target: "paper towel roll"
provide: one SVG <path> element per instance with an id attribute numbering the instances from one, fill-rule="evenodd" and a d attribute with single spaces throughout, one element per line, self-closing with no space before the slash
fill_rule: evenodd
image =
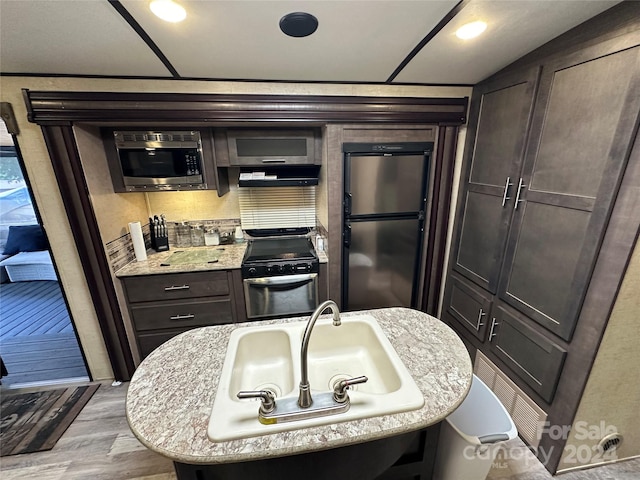
<path id="1" fill-rule="evenodd" d="M 147 260 L 146 249 L 144 239 L 140 222 L 132 222 L 128 224 L 131 237 L 133 244 L 135 256 L 137 261 L 143 261 Z"/>

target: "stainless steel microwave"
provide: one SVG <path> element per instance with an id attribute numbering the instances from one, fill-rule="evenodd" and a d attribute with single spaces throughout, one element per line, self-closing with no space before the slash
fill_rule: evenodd
<path id="1" fill-rule="evenodd" d="M 125 191 L 154 191 L 184 189 L 206 189 L 205 163 L 203 159 L 202 137 L 200 132 L 192 130 L 181 131 L 177 130 L 165 131 L 127 131 L 113 131 L 113 137 L 117 154 L 119 172 Z"/>

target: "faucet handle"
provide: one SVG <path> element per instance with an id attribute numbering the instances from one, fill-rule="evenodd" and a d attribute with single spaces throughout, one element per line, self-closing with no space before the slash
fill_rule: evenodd
<path id="1" fill-rule="evenodd" d="M 260 413 L 267 414 L 265 413 L 270 413 L 274 410 L 276 406 L 275 401 L 275 397 L 274 393 L 268 390 L 262 390 L 258 391 L 241 391 L 237 393 L 237 398 L 242 399 L 254 398 L 258 398 L 261 400 Z"/>
<path id="2" fill-rule="evenodd" d="M 349 386 L 364 383 L 368 381 L 368 377 L 364 376 L 360 376 L 355 378 L 345 379 L 340 381 L 335 384 L 333 396 L 334 400 L 338 403 L 344 403 L 348 398 L 347 391 Z"/>

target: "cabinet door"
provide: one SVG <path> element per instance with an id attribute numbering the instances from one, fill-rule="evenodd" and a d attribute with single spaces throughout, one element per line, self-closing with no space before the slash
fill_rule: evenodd
<path id="1" fill-rule="evenodd" d="M 489 337 L 492 352 L 499 358 L 522 380 L 546 401 L 551 404 L 562 369 L 566 355 L 566 350 L 528 325 L 527 320 L 499 302 L 493 309 Z"/>
<path id="2" fill-rule="evenodd" d="M 453 268 L 492 293 L 496 292 L 508 229 L 512 214 L 512 201 L 515 179 L 519 176 L 524 148 L 525 135 L 528 128 L 538 74 L 537 68 L 515 78 L 509 78 L 483 86 L 477 101 L 472 106 L 472 115 L 478 115 L 477 130 L 468 132 L 472 138 L 468 139 L 466 151 L 471 153 L 467 161 L 467 170 L 458 217 L 457 247 L 454 256 Z"/>
<path id="3" fill-rule="evenodd" d="M 489 320 L 488 316 L 491 308 L 491 295 L 483 291 L 479 288 L 453 275 L 449 279 L 447 291 L 445 298 L 445 307 L 446 311 L 453 320 L 463 327 L 481 341 L 483 341 L 486 335 L 486 331 Z"/>
<path id="4" fill-rule="evenodd" d="M 316 163 L 316 138 L 314 130 L 300 129 L 285 130 L 273 129 L 230 129 L 227 133 L 227 140 L 229 151 L 229 161 L 231 166 L 248 167 L 254 166 L 265 167 L 276 165 L 310 165 Z"/>
<path id="5" fill-rule="evenodd" d="M 570 339 L 579 313 L 616 191 L 627 161 L 640 107 L 640 46 L 609 54 L 598 47 L 599 56 L 588 50 L 544 67 L 523 173 L 516 190 L 515 212 L 499 287 L 499 297 L 565 340 Z"/>

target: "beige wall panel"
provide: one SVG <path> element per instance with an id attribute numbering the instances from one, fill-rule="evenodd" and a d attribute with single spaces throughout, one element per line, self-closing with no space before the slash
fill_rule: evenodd
<path id="1" fill-rule="evenodd" d="M 150 215 L 156 215 L 165 214 L 167 221 L 178 222 L 184 220 L 239 219 L 240 215 L 237 186 L 237 182 L 235 185 L 230 185 L 230 191 L 222 197 L 218 197 L 217 192 L 213 190 L 201 191 L 169 192 L 162 192 L 146 193 L 149 203 Z"/>
<path id="2" fill-rule="evenodd" d="M 640 417 L 638 413 L 640 402 L 640 383 L 638 379 L 640 360 L 640 350 L 637 345 L 640 334 L 640 324 L 638 320 L 640 311 L 640 243 L 637 243 L 607 326 L 575 418 L 574 426 L 580 425 L 580 428 L 574 428 L 570 434 L 558 471 L 600 463 L 606 460 L 596 455 L 596 446 L 602 435 L 616 431 L 625 437 L 615 453 L 618 459 L 626 458 L 640 455 Z M 594 439 L 590 433 L 594 431 Z"/>
<path id="3" fill-rule="evenodd" d="M 106 157 L 98 128 L 93 126 L 83 125 L 74 129 L 79 152 L 94 211 L 98 224 L 103 245 L 128 233 L 128 222 L 139 221 L 144 225 L 148 216 L 146 199 L 144 193 L 114 193 Z M 127 334 L 130 347 L 134 353 L 135 361 L 139 362 L 133 327 L 128 312 L 124 293 L 120 282 L 111 270 L 111 276 L 117 293 L 118 301 Z"/>
<path id="4" fill-rule="evenodd" d="M 148 215 L 144 193 L 114 193 L 105 153 L 102 144 L 98 128 L 90 126 L 83 126 L 74 128 L 79 152 L 83 166 L 92 204 L 98 222 L 103 245 L 128 233 L 128 222 L 141 221 L 144 226 Z"/>

